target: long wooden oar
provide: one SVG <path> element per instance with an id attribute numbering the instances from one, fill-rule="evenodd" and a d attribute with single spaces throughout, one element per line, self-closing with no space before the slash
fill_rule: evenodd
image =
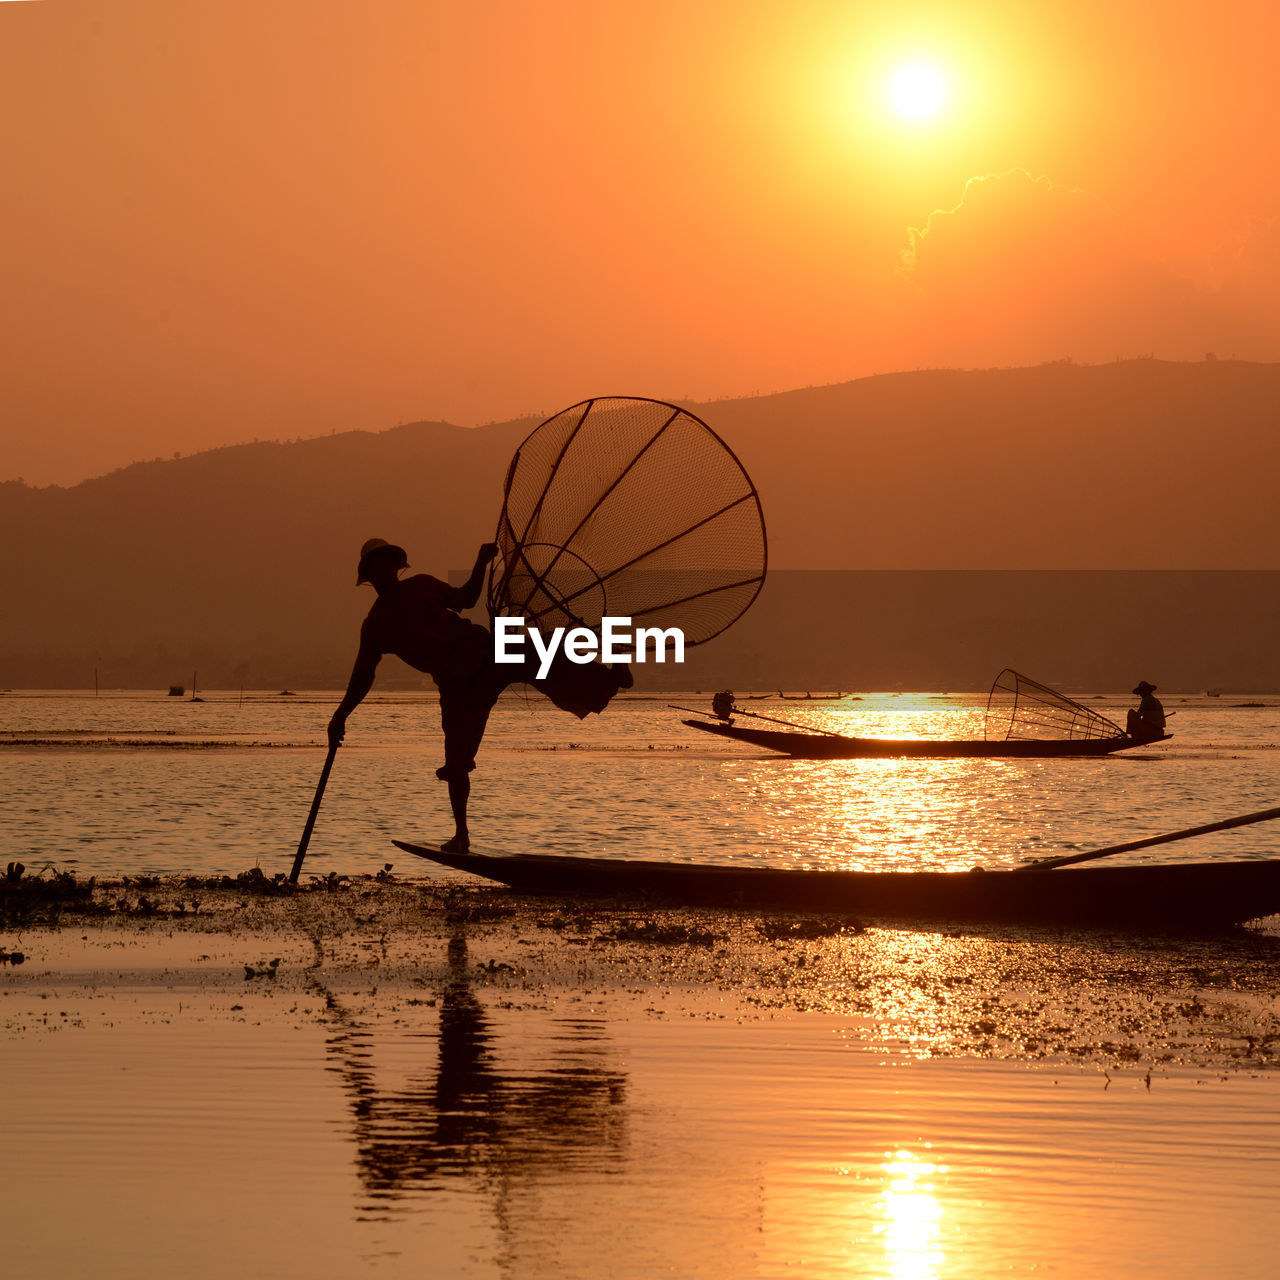
<path id="1" fill-rule="evenodd" d="M 812 725 L 806 725 L 761 714 L 743 710 L 735 706 L 732 714 L 766 721 L 802 731 L 845 739 L 844 735 Z M 669 708 L 693 713 L 711 719 L 722 719 L 722 717 L 692 708 L 683 707 L 676 704 L 668 704 Z"/>
<path id="2" fill-rule="evenodd" d="M 331 770 L 337 750 L 337 744 L 330 744 L 311 808 L 299 844 L 288 881 L 291 885 L 297 883 Z"/>
<path id="3" fill-rule="evenodd" d="M 1042 871 L 1196 836 L 1272 820 L 1280 818 L 1280 808 L 1274 808 L 1201 826 L 1072 855 L 1068 855 L 1039 861 L 1016 868 L 1022 871 Z"/>

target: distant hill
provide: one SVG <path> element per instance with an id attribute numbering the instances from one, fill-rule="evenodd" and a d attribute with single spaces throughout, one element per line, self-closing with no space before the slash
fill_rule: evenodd
<path id="1" fill-rule="evenodd" d="M 731 442 L 758 481 L 770 526 L 771 557 L 780 567 L 885 569 L 1280 568 L 1280 513 L 1274 494 L 1280 454 L 1280 365 L 1233 362 L 1174 363 L 1141 360 L 1094 367 L 1062 363 L 1006 370 L 913 372 L 874 377 L 836 386 L 705 406 L 706 419 Z"/>
<path id="2" fill-rule="evenodd" d="M 1024 369 L 901 373 L 760 398 L 690 405 L 732 445 L 758 484 L 769 528 L 771 567 L 815 570 L 1280 569 L 1280 517 L 1275 490 L 1280 468 L 1280 364 L 1127 362 L 1089 367 L 1063 363 Z M 283 444 L 259 443 L 136 465 L 67 489 L 0 484 L 0 686 L 91 684 L 95 665 L 109 685 L 168 684 L 201 669 L 201 684 L 322 687 L 343 679 L 369 593 L 354 589 L 355 552 L 368 535 L 403 541 L 414 567 L 441 574 L 470 564 L 476 545 L 493 535 L 506 463 L 533 420 L 470 429 L 432 422 Z M 769 681 L 785 679 L 786 652 L 768 656 Z M 1176 625 L 1170 617 L 1153 617 L 1153 629 Z M 732 653 L 733 631 L 719 644 Z"/>

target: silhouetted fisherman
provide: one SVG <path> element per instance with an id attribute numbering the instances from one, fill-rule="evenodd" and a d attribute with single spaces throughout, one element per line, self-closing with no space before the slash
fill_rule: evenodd
<path id="1" fill-rule="evenodd" d="M 1143 680 L 1131 691 L 1141 699 L 1138 708 L 1129 710 L 1126 727 L 1128 735 L 1136 739 L 1154 739 L 1165 735 L 1166 716 L 1161 702 L 1152 696 L 1157 687 Z"/>
<path id="2" fill-rule="evenodd" d="M 459 610 L 473 607 L 479 600 L 486 568 L 498 553 L 497 544 L 483 544 L 467 582 L 459 588 L 426 574 L 399 578 L 408 563 L 405 549 L 375 537 L 362 545 L 356 582 L 372 584 L 378 596 L 361 627 L 360 644 L 347 689 L 327 728 L 331 747 L 342 743 L 348 716 L 372 688 L 381 656 L 392 653 L 414 668 L 432 676 L 439 689 L 445 760 L 436 776 L 447 783 L 456 832 L 443 848 L 459 852 L 468 848 L 467 806 L 470 790 L 469 778 L 490 712 L 502 690 L 512 683 L 531 683 L 560 707 L 581 718 L 602 711 L 619 689 L 633 684 L 628 666 L 572 663 L 559 650 L 545 679 L 535 679 L 536 656 L 521 664 L 496 664 L 493 637 L 486 627 L 459 617 Z"/>

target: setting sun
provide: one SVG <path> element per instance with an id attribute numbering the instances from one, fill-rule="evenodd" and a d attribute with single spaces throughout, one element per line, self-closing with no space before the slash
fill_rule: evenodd
<path id="1" fill-rule="evenodd" d="M 923 63 L 912 63 L 900 67 L 893 75 L 889 83 L 889 98 L 895 111 L 901 116 L 917 120 L 927 119 L 937 114 L 948 97 L 948 83 L 936 66 Z"/>

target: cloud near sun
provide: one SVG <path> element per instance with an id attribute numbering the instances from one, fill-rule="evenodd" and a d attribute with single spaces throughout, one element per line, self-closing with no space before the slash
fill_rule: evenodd
<path id="1" fill-rule="evenodd" d="M 930 355 L 940 359 L 1017 363 L 1069 355 L 1091 362 L 1152 352 L 1172 358 L 1198 358 L 1210 349 L 1247 358 L 1273 358 L 1274 292 L 1280 280 L 1280 240 L 1275 223 L 1261 224 L 1217 258 L 1217 270 L 1196 281 L 1150 252 L 1144 228 L 1131 228 L 1094 196 L 1019 169 L 969 179 L 960 201 L 951 209 L 935 210 L 922 228 L 910 228 L 897 273 L 913 287 L 916 331 L 931 334 Z"/>

